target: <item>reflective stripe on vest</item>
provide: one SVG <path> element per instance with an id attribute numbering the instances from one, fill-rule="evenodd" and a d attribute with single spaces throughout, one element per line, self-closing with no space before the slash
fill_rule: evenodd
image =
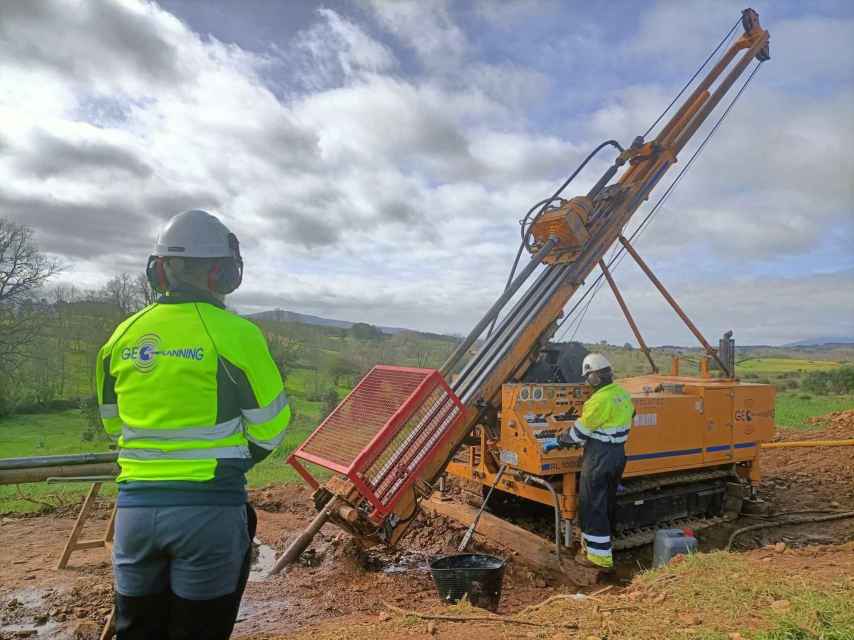
<path id="1" fill-rule="evenodd" d="M 99 411 L 101 419 L 108 419 L 118 417 L 118 408 L 117 404 L 106 404 L 99 406 Z"/>
<path id="2" fill-rule="evenodd" d="M 146 448 L 121 448 L 119 455 L 119 461 L 123 458 L 138 460 L 193 460 L 216 459 L 245 459 L 251 457 L 247 446 L 233 446 L 231 447 L 221 447 L 173 450 L 168 451 Z"/>
<path id="3" fill-rule="evenodd" d="M 122 435 L 124 442 L 130 442 L 136 440 L 166 440 L 170 441 L 179 440 L 220 440 L 231 436 L 240 431 L 242 423 L 241 417 L 237 417 L 231 420 L 211 426 L 186 427 L 173 429 L 131 427 L 127 425 L 122 425 Z"/>
<path id="4" fill-rule="evenodd" d="M 284 439 L 287 431 L 282 430 L 278 435 L 271 439 L 267 440 L 262 440 L 254 437 L 248 432 L 245 434 L 247 439 L 254 444 L 271 451 L 278 447 Z"/>
<path id="5" fill-rule="evenodd" d="M 288 404 L 288 398 L 283 389 L 267 406 L 253 409 L 243 409 L 240 413 L 250 422 L 256 424 L 261 424 L 269 421 L 275 418 Z"/>
<path id="6" fill-rule="evenodd" d="M 576 434 L 582 436 L 582 438 L 590 438 L 598 440 L 602 442 L 615 444 L 626 443 L 631 425 L 622 425 L 614 427 L 602 427 L 592 430 L 587 427 L 577 420 L 574 425 L 574 429 L 571 433 L 572 438 L 577 440 Z"/>

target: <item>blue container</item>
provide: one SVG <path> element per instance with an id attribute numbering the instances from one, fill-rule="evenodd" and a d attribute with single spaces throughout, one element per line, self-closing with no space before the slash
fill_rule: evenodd
<path id="1" fill-rule="evenodd" d="M 654 548 L 653 567 L 660 567 L 668 563 L 675 555 L 695 553 L 698 549 L 698 542 L 696 538 L 690 530 L 672 528 L 674 529 L 660 529 L 656 531 L 654 543 Z"/>

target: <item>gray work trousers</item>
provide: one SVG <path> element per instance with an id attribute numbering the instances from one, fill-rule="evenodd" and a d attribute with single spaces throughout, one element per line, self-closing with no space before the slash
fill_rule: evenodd
<path id="1" fill-rule="evenodd" d="M 117 511 L 113 560 L 116 589 L 119 594 L 132 597 L 152 595 L 169 590 L 181 598 L 192 600 L 208 600 L 234 592 L 238 584 L 243 562 L 250 545 L 246 506 L 203 506 L 144 507 L 120 507 Z"/>

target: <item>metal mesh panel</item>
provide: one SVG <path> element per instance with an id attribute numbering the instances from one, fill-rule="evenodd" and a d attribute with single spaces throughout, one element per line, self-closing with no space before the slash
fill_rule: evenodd
<path id="1" fill-rule="evenodd" d="M 376 510 L 373 517 L 391 510 L 397 498 L 414 480 L 420 468 L 462 414 L 463 408 L 459 399 L 450 391 L 438 371 L 432 370 L 377 366 L 363 378 L 351 393 L 293 454 L 292 458 L 301 458 L 342 473 L 348 477 Z"/>
<path id="2" fill-rule="evenodd" d="M 396 436 L 397 446 L 389 446 L 365 474 L 366 478 L 374 489 L 378 499 L 386 505 L 397 493 L 407 478 L 412 475 L 421 462 L 446 432 L 460 414 L 461 410 L 443 388 L 437 387 L 431 395 L 402 427 Z"/>
<path id="3" fill-rule="evenodd" d="M 359 383 L 350 394 L 326 419 L 320 426 L 300 447 L 301 451 L 348 468 L 358 456 L 370 443 L 405 401 L 430 374 L 430 370 L 398 369 L 374 367 Z"/>

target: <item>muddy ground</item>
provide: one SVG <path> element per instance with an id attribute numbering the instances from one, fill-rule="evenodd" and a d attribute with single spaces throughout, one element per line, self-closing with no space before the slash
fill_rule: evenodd
<path id="1" fill-rule="evenodd" d="M 439 602 L 425 562 L 429 556 L 452 551 L 463 532 L 461 525 L 439 518 L 420 517 L 398 551 L 358 552 L 346 534 L 331 525 L 324 527 L 303 562 L 280 577 L 265 577 L 274 555 L 309 522 L 314 513 L 308 490 L 298 485 L 254 491 L 251 497 L 259 516 L 257 564 L 248 584 L 235 634 L 235 638 L 260 638 L 306 632 L 317 625 L 339 619 L 351 624 L 383 618 L 386 603 L 409 609 L 428 610 Z M 49 514 L 27 517 L 5 517 L 0 520 L 0 638 L 95 638 L 110 609 L 112 596 L 109 557 L 103 548 L 75 552 L 67 569 L 60 571 L 53 569 L 74 521 L 73 508 Z M 776 513 L 809 509 L 854 510 L 854 447 L 771 449 L 763 454 L 764 479 L 758 490 Z M 739 537 L 734 546 L 739 551 L 777 545 L 777 553 L 766 550 L 753 553 L 764 562 L 778 562 L 787 554 L 794 573 L 851 565 L 854 560 L 854 546 L 834 547 L 854 540 L 854 519 L 819 524 L 788 526 L 751 532 Z M 558 592 L 575 591 L 571 586 L 554 584 L 521 565 L 510 554 L 499 613 L 509 615 Z M 854 411 L 831 414 L 821 430 L 810 432 L 784 432 L 776 437 L 781 440 L 854 438 Z M 733 529 L 764 521 L 754 516 L 698 533 L 704 550 L 723 546 Z M 622 554 L 615 588 L 623 588 L 635 570 L 649 567 L 649 549 Z M 97 538 L 105 528 L 110 506 L 104 502 L 90 521 L 85 537 Z M 803 557 L 821 557 L 823 562 L 803 561 Z"/>

